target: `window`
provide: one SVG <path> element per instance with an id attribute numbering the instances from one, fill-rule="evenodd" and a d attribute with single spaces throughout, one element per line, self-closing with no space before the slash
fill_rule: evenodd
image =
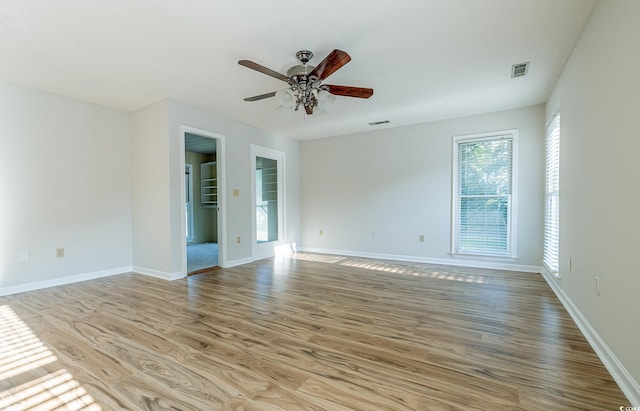
<path id="1" fill-rule="evenodd" d="M 560 115 L 556 114 L 546 130 L 546 158 L 545 203 L 544 235 L 543 256 L 543 263 L 546 269 L 553 274 L 559 274 L 559 188 L 560 183 L 559 178 L 560 131 Z"/>
<path id="2" fill-rule="evenodd" d="M 514 216 L 515 206 L 514 173 L 514 154 L 517 144 L 517 131 L 511 131 L 454 138 L 454 184 L 452 254 L 458 254 L 515 258 Z"/>

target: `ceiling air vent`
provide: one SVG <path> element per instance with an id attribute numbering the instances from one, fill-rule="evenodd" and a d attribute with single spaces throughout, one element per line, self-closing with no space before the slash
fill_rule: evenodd
<path id="1" fill-rule="evenodd" d="M 390 123 L 390 121 L 389 120 L 385 120 L 383 121 L 369 122 L 368 124 L 371 126 L 375 126 Z"/>
<path id="2" fill-rule="evenodd" d="M 524 63 L 516 64 L 512 65 L 511 78 L 515 78 L 525 76 L 527 73 L 529 65 L 529 62 Z"/>

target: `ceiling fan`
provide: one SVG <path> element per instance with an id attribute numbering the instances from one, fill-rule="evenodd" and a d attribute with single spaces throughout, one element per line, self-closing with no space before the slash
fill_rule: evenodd
<path id="1" fill-rule="evenodd" d="M 302 50 L 297 52 L 296 56 L 302 64 L 291 67 L 284 75 L 249 60 L 239 60 L 238 64 L 281 80 L 290 84 L 287 89 L 246 98 L 243 100 L 250 102 L 275 97 L 281 105 L 292 108 L 297 111 L 300 106 L 304 107 L 306 114 L 311 115 L 315 108 L 322 110 L 327 106 L 332 103 L 336 95 L 360 98 L 370 98 L 373 94 L 373 89 L 369 88 L 323 84 L 321 82 L 350 61 L 351 57 L 346 52 L 335 49 L 316 67 L 307 64 L 313 56 L 312 51 Z"/>

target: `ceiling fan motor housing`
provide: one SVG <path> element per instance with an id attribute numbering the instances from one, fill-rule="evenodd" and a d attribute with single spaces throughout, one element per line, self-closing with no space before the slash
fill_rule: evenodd
<path id="1" fill-rule="evenodd" d="M 311 73 L 315 67 L 314 66 L 306 65 L 298 65 L 291 67 L 287 72 L 287 74 L 290 78 L 296 76 L 306 76 Z"/>

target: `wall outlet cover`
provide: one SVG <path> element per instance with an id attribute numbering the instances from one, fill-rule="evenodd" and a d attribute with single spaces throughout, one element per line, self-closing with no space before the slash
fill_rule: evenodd
<path id="1" fill-rule="evenodd" d="M 28 251 L 22 251 L 18 253 L 18 258 L 19 262 L 24 263 L 29 262 L 30 259 Z"/>

